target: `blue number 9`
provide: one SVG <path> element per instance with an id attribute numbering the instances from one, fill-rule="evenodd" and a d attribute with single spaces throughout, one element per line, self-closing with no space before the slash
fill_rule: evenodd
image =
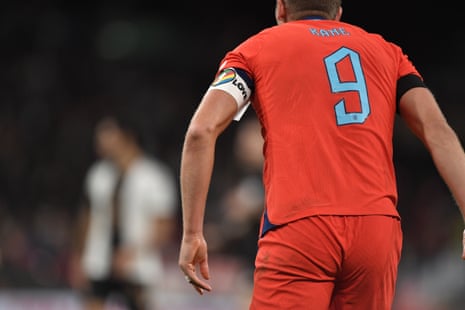
<path id="1" fill-rule="evenodd" d="M 337 93 L 353 91 L 358 92 L 361 106 L 360 112 L 347 112 L 344 98 L 339 101 L 334 107 L 336 116 L 337 125 L 358 124 L 364 123 L 370 113 L 370 107 L 367 90 L 364 74 L 361 65 L 360 57 L 356 52 L 345 47 L 343 47 L 324 59 L 332 93 Z M 348 56 L 354 73 L 355 81 L 348 81 L 342 82 L 339 77 L 337 66 L 338 63 Z"/>

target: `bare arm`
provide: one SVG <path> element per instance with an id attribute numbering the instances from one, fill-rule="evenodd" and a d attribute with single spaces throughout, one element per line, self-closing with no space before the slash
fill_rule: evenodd
<path id="1" fill-rule="evenodd" d="M 153 220 L 154 222 L 152 234 L 151 239 L 151 243 L 152 247 L 156 249 L 160 249 L 164 248 L 170 244 L 173 239 L 174 234 L 176 225 L 174 218 L 168 217 L 158 217 Z"/>
<path id="2" fill-rule="evenodd" d="M 195 289 L 202 295 L 203 290 L 211 291 L 211 287 L 196 275 L 196 265 L 200 266 L 200 273 L 204 279 L 209 279 L 207 252 L 207 246 L 203 234 L 203 226 L 205 207 L 213 169 L 216 141 L 218 137 L 231 122 L 237 110 L 237 105 L 232 96 L 220 90 L 210 90 L 204 97 L 192 119 L 186 134 L 182 153 L 180 178 L 183 227 L 183 234 L 179 259 L 179 266 Z"/>
<path id="3" fill-rule="evenodd" d="M 90 216 L 90 212 L 88 202 L 85 202 L 78 212 L 77 217 L 76 225 L 73 229 L 72 234 L 73 232 L 73 244 L 69 267 L 70 268 L 69 272 L 70 282 L 71 286 L 77 289 L 82 289 L 86 286 L 87 282 L 86 276 L 85 276 L 81 266 L 81 262 L 84 250 L 86 240 L 89 228 Z"/>
<path id="4" fill-rule="evenodd" d="M 429 151 L 432 157 L 434 163 L 439 173 L 447 185 L 455 199 L 463 218 L 465 219 L 465 154 L 462 146 L 458 138 L 453 129 L 449 126 L 434 97 L 428 89 L 424 88 L 413 88 L 404 94 L 400 101 L 400 111 L 401 115 L 415 135 L 422 141 Z M 464 250 L 461 258 L 465 259 L 465 233 L 463 241 Z"/>

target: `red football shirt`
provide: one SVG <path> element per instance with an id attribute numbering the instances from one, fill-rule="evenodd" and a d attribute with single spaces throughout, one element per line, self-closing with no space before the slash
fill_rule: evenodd
<path id="1" fill-rule="evenodd" d="M 393 157 L 392 137 L 396 110 L 396 84 L 398 79 L 408 74 L 420 75 L 406 56 L 398 46 L 385 40 L 381 36 L 368 33 L 360 28 L 346 23 L 327 20 L 301 20 L 282 24 L 265 30 L 250 38 L 226 55 L 219 68 L 235 67 L 244 70 L 254 82 L 252 104 L 262 125 L 264 140 L 264 179 L 267 215 L 272 224 L 281 224 L 312 215 L 359 215 L 378 214 L 398 216 L 396 208 L 397 194 Z"/>

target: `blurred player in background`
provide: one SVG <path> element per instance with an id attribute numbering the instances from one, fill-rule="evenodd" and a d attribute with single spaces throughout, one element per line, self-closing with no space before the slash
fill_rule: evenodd
<path id="1" fill-rule="evenodd" d="M 220 213 L 218 220 L 210 221 L 206 228 L 206 236 L 209 241 L 210 250 L 219 251 L 230 256 L 236 257 L 241 263 L 247 274 L 253 272 L 253 262 L 257 249 L 256 237 L 260 224 L 260 216 L 263 209 L 263 201 L 264 197 L 263 184 L 261 176 L 263 167 L 263 139 L 260 132 L 260 124 L 256 118 L 250 116 L 248 120 L 243 120 L 234 137 L 234 155 L 236 165 L 233 169 L 236 180 L 224 193 L 218 204 L 218 209 Z"/>
<path id="2" fill-rule="evenodd" d="M 371 310 L 391 309 L 402 243 L 400 218 L 397 209 L 397 194 L 392 141 L 395 117 L 397 112 L 428 149 L 438 170 L 454 196 L 462 213 L 465 214 L 465 156 L 460 142 L 443 115 L 435 99 L 424 83 L 420 74 L 399 47 L 357 27 L 340 21 L 342 10 L 340 0 L 277 0 L 275 13 L 278 25 L 254 35 L 225 56 L 221 63 L 217 77 L 203 98 L 189 125 L 184 144 L 181 165 L 181 185 L 183 216 L 183 236 L 179 257 L 179 265 L 187 280 L 200 294 L 212 287 L 202 278 L 209 279 L 207 244 L 203 234 L 204 211 L 213 167 L 216 140 L 234 118 L 239 118 L 250 100 L 261 123 L 265 144 L 264 165 L 265 205 L 255 264 L 254 289 L 250 309 L 342 309 Z"/>
<path id="3" fill-rule="evenodd" d="M 73 274 L 75 285 L 83 289 L 86 296 L 86 309 L 103 309 L 109 298 L 121 301 L 128 309 L 154 309 L 153 305 L 149 308 L 149 294 L 153 292 L 162 277 L 162 255 L 161 250 L 168 241 L 172 241 L 176 207 L 176 185 L 174 176 L 167 166 L 144 152 L 138 140 L 139 135 L 128 115 L 115 114 L 102 119 L 96 127 L 95 135 L 96 147 L 101 159 L 90 168 L 85 185 L 88 207 L 84 209 L 79 234 L 83 240 L 78 243 L 76 254 L 78 264 Z"/>

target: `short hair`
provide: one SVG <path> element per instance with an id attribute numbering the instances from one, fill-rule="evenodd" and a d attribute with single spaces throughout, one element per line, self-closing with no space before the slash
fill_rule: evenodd
<path id="1" fill-rule="evenodd" d="M 103 110 L 99 120 L 97 124 L 101 123 L 101 122 L 106 120 L 110 120 L 114 121 L 118 128 L 128 135 L 134 139 L 134 142 L 143 147 L 145 142 L 144 137 L 144 132 L 141 119 L 142 115 L 140 111 L 137 111 L 128 104 L 117 103 L 117 100 L 115 100 L 115 104 L 108 108 Z"/>
<path id="2" fill-rule="evenodd" d="M 298 15 L 304 14 L 308 12 L 319 12 L 328 15 L 328 17 L 333 18 L 337 15 L 339 8 L 342 4 L 342 0 L 285 0 L 289 11 L 291 14 Z"/>

